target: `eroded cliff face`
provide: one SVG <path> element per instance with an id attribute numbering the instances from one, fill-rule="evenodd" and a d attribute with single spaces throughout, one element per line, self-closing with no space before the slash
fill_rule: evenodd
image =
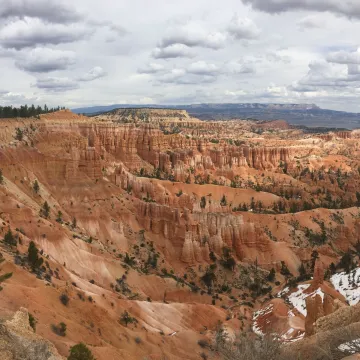
<path id="1" fill-rule="evenodd" d="M 296 336 L 316 333 L 315 323 L 336 309 L 335 295 L 323 280 L 330 263 L 338 263 L 340 254 L 355 249 L 359 224 L 356 192 L 360 183 L 357 155 L 360 149 L 356 134 L 326 137 L 307 135 L 280 122 L 272 124 L 245 121 L 201 122 L 182 111 L 156 110 L 129 111 L 125 110 L 92 118 L 78 116 L 66 111 L 43 115 L 38 119 L 19 119 L 15 121 L 0 121 L 0 166 L 3 176 L 0 192 L 1 238 L 10 228 L 16 236 L 18 246 L 14 249 L 1 242 L 6 261 L 3 270 L 16 274 L 0 294 L 1 301 L 12 311 L 17 307 L 35 304 L 42 334 L 54 342 L 61 355 L 66 355 L 70 346 L 84 338 L 94 346 L 94 353 L 98 359 L 118 358 L 133 359 L 151 354 L 155 359 L 163 353 L 172 359 L 198 359 L 195 348 L 202 332 L 211 339 L 218 321 L 224 322 L 230 331 L 251 326 L 252 312 L 272 297 L 278 331 L 293 329 Z M 323 300 L 315 296 L 306 301 L 308 316 L 297 313 L 291 320 L 285 301 L 276 298 L 288 282 L 299 275 L 299 268 L 302 263 L 308 276 L 312 272 L 313 250 L 319 251 L 310 292 L 320 288 L 327 291 Z M 30 241 L 34 241 L 46 262 L 36 275 L 30 269 L 26 255 Z M 60 338 L 48 329 L 54 320 L 69 322 L 68 337 Z M 120 324 L 119 319 L 126 310 L 139 322 L 128 328 Z M 70 297 L 70 306 L 64 307 L 58 300 L 63 291 Z M 17 127 L 23 131 L 23 140 L 15 139 Z M 141 337 L 143 346 L 134 346 L 134 337 Z M 44 202 L 49 205 L 49 216 L 44 216 Z M 41 298 L 33 288 L 40 288 Z M 34 190 L 35 179 L 40 189 Z"/>

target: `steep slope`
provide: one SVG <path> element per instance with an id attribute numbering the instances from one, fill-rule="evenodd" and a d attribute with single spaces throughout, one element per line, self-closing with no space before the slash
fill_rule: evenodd
<path id="1" fill-rule="evenodd" d="M 254 327 L 263 333 L 275 328 L 288 340 L 303 337 L 306 332 L 306 318 L 300 307 L 294 317 L 292 307 L 303 294 L 327 293 L 329 304 L 346 302 L 327 280 L 336 272 L 346 271 L 345 254 L 353 262 L 358 259 L 359 201 L 359 138 L 357 133 L 306 134 L 276 121 L 272 126 L 250 121 L 218 122 L 202 122 L 181 111 L 140 109 L 131 111 L 116 111 L 89 118 L 64 111 L 42 115 L 37 119 L 0 120 L 0 168 L 3 174 L 0 188 L 1 254 L 0 273 L 13 273 L 4 283 L 0 296 L 0 315 L 8 316 L 24 306 L 38 319 L 37 333 L 53 342 L 62 356 L 67 356 L 70 347 L 81 341 L 87 342 L 97 359 L 136 359 L 148 356 L 175 359 L 199 359 L 202 349 L 196 343 L 201 339 L 211 339 L 221 324 L 231 334 Z M 39 262 L 31 262 L 27 251 L 32 241 L 39 250 Z M 309 282 L 317 261 L 323 266 L 315 286 Z M 62 321 L 68 326 L 64 337 L 56 329 Z M 267 329 L 261 315 L 271 316 Z M 335 305 L 326 314 L 337 310 Z M 308 300 L 304 306 L 313 306 Z M 266 311 L 269 306 L 276 311 Z"/>

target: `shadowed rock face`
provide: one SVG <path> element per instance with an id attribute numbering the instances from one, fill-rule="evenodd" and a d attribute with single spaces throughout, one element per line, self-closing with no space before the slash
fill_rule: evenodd
<path id="1" fill-rule="evenodd" d="M 64 358 L 60 356 L 52 343 L 35 334 L 29 323 L 29 316 L 28 311 L 24 308 L 22 308 L 15 313 L 12 319 L 0 324 L 0 358 L 3 360 L 63 360 Z"/>

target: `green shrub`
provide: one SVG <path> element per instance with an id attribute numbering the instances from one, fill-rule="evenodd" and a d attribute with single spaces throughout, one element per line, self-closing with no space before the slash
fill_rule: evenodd
<path id="1" fill-rule="evenodd" d="M 80 343 L 70 348 L 70 354 L 67 359 L 70 360 L 96 360 L 89 348 L 83 343 Z"/>
<path id="2" fill-rule="evenodd" d="M 120 323 L 125 325 L 127 327 L 128 324 L 132 324 L 132 323 L 136 324 L 138 322 L 136 318 L 132 317 L 127 311 L 124 311 L 121 316 L 120 319 Z"/>
<path id="3" fill-rule="evenodd" d="M 30 313 L 28 314 L 29 318 L 29 324 L 33 329 L 35 333 L 36 330 L 36 324 L 37 322 L 33 315 Z"/>
<path id="4" fill-rule="evenodd" d="M 53 332 L 59 336 L 66 336 L 67 325 L 63 322 L 61 322 L 57 325 L 52 324 L 51 326 Z"/>
<path id="5" fill-rule="evenodd" d="M 10 273 L 6 273 L 6 274 L 0 276 L 0 283 L 12 277 L 13 273 L 11 271 Z"/>
<path id="6" fill-rule="evenodd" d="M 69 298 L 67 294 L 62 294 L 59 298 L 62 304 L 66 306 L 68 305 L 70 299 Z"/>

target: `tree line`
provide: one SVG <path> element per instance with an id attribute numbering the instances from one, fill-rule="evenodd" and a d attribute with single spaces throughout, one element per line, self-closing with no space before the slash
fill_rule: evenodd
<path id="1" fill-rule="evenodd" d="M 66 109 L 64 108 L 66 107 L 59 107 L 61 106 L 49 108 L 48 107 L 45 103 L 44 107 L 31 105 L 32 106 L 24 105 L 19 107 L 7 106 L 0 106 L 0 118 L 5 118 L 28 117 L 34 117 L 39 115 L 42 114 L 53 112 Z"/>

